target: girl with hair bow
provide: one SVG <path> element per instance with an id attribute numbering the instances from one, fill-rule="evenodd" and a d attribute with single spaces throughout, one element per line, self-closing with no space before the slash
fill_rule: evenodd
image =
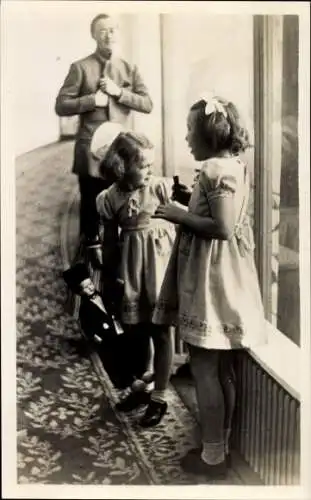
<path id="1" fill-rule="evenodd" d="M 153 317 L 154 324 L 178 326 L 180 336 L 188 348 L 191 369 L 195 384 L 201 425 L 201 446 L 189 452 L 182 460 L 182 467 L 188 472 L 203 474 L 212 479 L 225 477 L 230 461 L 229 443 L 235 402 L 235 379 L 231 354 L 233 350 L 249 348 L 266 342 L 266 331 L 262 303 L 253 254 L 253 238 L 247 211 L 250 187 L 247 167 L 238 156 L 250 146 L 247 130 L 243 127 L 236 105 L 222 98 L 207 94 L 190 108 L 187 123 L 188 132 L 186 137 L 191 153 L 197 161 L 203 162 L 194 182 L 193 191 L 188 190 L 186 186 L 178 184 L 173 188 L 174 199 L 187 206 L 187 211 L 171 203 L 159 206 L 154 217 L 178 224 L 179 228 Z"/>

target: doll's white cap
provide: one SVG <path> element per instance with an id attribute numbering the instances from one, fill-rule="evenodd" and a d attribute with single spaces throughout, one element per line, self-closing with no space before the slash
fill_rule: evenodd
<path id="1" fill-rule="evenodd" d="M 113 122 L 105 122 L 98 127 L 93 135 L 90 146 L 91 153 L 96 154 L 97 151 L 102 148 L 107 147 L 107 150 L 114 140 L 119 134 L 120 132 L 124 131 L 124 127 L 121 124 Z"/>

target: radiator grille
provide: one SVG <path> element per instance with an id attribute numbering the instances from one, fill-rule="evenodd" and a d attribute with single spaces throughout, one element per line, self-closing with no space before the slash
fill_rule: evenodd
<path id="1" fill-rule="evenodd" d="M 237 390 L 237 404 L 233 437 L 233 444 L 266 485 L 298 485 L 300 480 L 300 403 L 294 398 L 256 363 L 247 352 L 238 352 L 236 356 Z"/>
<path id="2" fill-rule="evenodd" d="M 300 402 L 294 398 L 259 365 L 246 351 L 239 351 L 235 355 L 237 382 L 237 400 L 232 440 L 233 448 L 239 452 L 252 469 L 266 485 L 298 485 L 300 481 Z M 186 350 L 176 331 L 175 336 L 175 353 L 179 356 L 186 356 Z"/>

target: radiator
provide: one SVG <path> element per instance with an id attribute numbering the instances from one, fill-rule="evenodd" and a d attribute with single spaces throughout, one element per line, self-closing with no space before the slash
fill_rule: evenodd
<path id="1" fill-rule="evenodd" d="M 237 394 L 237 402 L 234 427 L 232 439 L 234 448 L 238 451 L 266 485 L 298 485 L 300 481 L 300 402 L 295 399 L 280 385 L 246 352 L 236 352 Z"/>

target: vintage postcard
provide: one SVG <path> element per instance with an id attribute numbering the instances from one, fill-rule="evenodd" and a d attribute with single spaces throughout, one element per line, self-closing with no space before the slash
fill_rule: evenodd
<path id="1" fill-rule="evenodd" d="M 1 251 L 2 489 L 4 498 L 85 498 L 310 499 L 310 234 L 310 7 L 308 2 L 210 2 L 6 0 L 1 3 Z"/>

